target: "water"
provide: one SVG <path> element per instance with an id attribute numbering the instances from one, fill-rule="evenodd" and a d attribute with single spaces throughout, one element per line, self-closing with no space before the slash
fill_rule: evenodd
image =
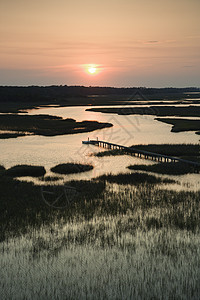
<path id="1" fill-rule="evenodd" d="M 154 116 L 131 115 L 127 116 L 112 114 L 105 114 L 97 112 L 85 111 L 89 106 L 82 106 L 80 107 L 51 107 L 29 110 L 27 114 L 49 114 L 63 117 L 64 118 L 73 118 L 78 121 L 89 120 L 96 120 L 100 122 L 108 122 L 113 124 L 113 127 L 94 131 L 94 132 L 48 137 L 31 135 L 14 139 L 10 139 L 0 140 L 0 147 L 1 151 L 0 164 L 8 168 L 15 165 L 24 164 L 40 165 L 45 167 L 48 175 L 53 175 L 50 170 L 54 166 L 61 163 L 73 162 L 90 163 L 94 166 L 93 170 L 85 173 L 62 176 L 63 180 L 82 179 L 89 179 L 111 172 L 115 174 L 122 172 L 127 172 L 127 167 L 132 164 L 152 164 L 152 162 L 147 160 L 143 160 L 126 155 L 125 156 L 107 157 L 98 158 L 92 155 L 96 152 L 105 151 L 105 149 L 90 145 L 83 145 L 82 141 L 88 138 L 109 141 L 118 144 L 129 146 L 136 144 L 163 143 L 199 143 L 199 136 L 192 132 L 185 132 L 175 133 L 171 132 L 171 125 L 156 121 Z M 189 187 L 195 190 L 199 188 L 198 174 L 193 175 L 183 176 L 181 179 L 182 186 L 185 190 L 189 179 Z M 34 179 L 35 184 L 44 184 L 37 179 Z M 22 180 L 33 181 L 33 178 L 22 178 Z M 115 107 L 125 107 L 120 105 Z M 64 182 L 61 179 L 59 183 Z"/>
<path id="2" fill-rule="evenodd" d="M 97 159 L 88 155 L 92 153 L 103 150 L 94 146 L 82 145 L 82 140 L 87 140 L 87 138 L 94 139 L 98 138 L 107 141 L 128 146 L 136 144 L 163 143 L 199 143 L 199 136 L 192 132 L 171 133 L 171 125 L 154 120 L 154 116 L 142 116 L 138 115 L 122 116 L 111 114 L 105 114 L 96 112 L 86 111 L 86 107 L 42 108 L 29 111 L 29 114 L 49 114 L 63 117 L 64 118 L 73 118 L 78 121 L 89 120 L 96 120 L 100 122 L 108 122 L 113 124 L 113 127 L 92 132 L 58 136 L 53 137 L 33 136 L 20 137 L 15 139 L 10 139 L 0 140 L 0 144 L 1 154 L 0 163 L 7 168 L 19 164 L 25 164 L 42 165 L 49 169 L 59 163 L 72 162 L 89 162 L 97 166 Z M 114 164 L 115 158 L 109 158 L 112 163 L 112 171 L 124 170 L 124 166 L 136 160 L 126 156 L 124 159 L 117 158 L 119 164 Z M 109 164 L 105 164 L 106 172 Z M 98 171 L 94 174 L 98 176 Z M 105 167 L 102 164 L 101 169 Z"/>

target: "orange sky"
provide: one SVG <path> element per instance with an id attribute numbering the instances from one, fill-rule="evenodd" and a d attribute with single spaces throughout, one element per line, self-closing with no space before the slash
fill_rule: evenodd
<path id="1" fill-rule="evenodd" d="M 200 20 L 199 16 L 200 6 L 199 0 L 116 0 L 103 0 L 99 1 L 93 0 L 37 0 L 33 1 L 25 0 L 0 0 L 0 85 L 47 85 L 54 84 L 116 86 L 152 86 L 156 87 L 167 86 L 200 86 Z M 86 65 L 96 65 L 98 72 L 94 74 L 89 74 L 86 69 Z"/>

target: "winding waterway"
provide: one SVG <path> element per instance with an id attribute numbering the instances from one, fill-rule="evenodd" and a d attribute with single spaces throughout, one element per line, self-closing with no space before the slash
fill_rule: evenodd
<path id="1" fill-rule="evenodd" d="M 113 127 L 87 133 L 83 133 L 50 137 L 38 136 L 33 135 L 11 139 L 0 140 L 0 145 L 1 153 L 0 164 L 7 168 L 19 164 L 29 164 L 45 166 L 48 175 L 50 175 L 50 168 L 60 163 L 73 162 L 90 163 L 94 165 L 94 170 L 81 174 L 68 175 L 66 179 L 88 179 L 110 172 L 116 174 L 120 172 L 127 172 L 127 166 L 131 164 L 151 164 L 151 161 L 143 160 L 126 155 L 124 156 L 98 158 L 92 155 L 94 152 L 103 151 L 105 150 L 94 146 L 82 145 L 82 141 L 88 138 L 93 139 L 98 139 L 128 146 L 136 144 L 165 143 L 199 143 L 199 136 L 193 132 L 185 132 L 175 133 L 171 132 L 171 125 L 154 120 L 154 116 L 104 114 L 99 112 L 85 111 L 89 107 L 81 106 L 79 107 L 49 107 L 29 110 L 27 114 L 49 114 L 63 117 L 64 118 L 73 118 L 78 121 L 89 120 L 95 120 L 101 122 L 109 122 L 113 124 Z M 194 174 L 192 178 L 194 185 L 199 185 L 198 175 Z M 188 176 L 183 177 L 183 183 L 185 177 L 188 181 Z M 125 106 L 113 106 L 123 108 Z"/>

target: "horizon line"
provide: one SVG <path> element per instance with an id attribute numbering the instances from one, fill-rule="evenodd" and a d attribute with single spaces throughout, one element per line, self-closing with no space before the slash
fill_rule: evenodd
<path id="1" fill-rule="evenodd" d="M 34 85 L 0 85 L 0 88 L 5 87 L 13 87 L 23 88 L 38 87 L 42 88 L 51 87 L 69 87 L 67 88 L 73 87 L 92 88 L 102 88 L 121 89 L 200 89 L 200 87 L 194 86 L 174 87 L 170 86 L 156 87 L 136 86 L 123 86 L 119 87 L 113 86 L 94 86 L 76 85 L 69 85 L 65 84 L 61 85 L 57 84 L 43 85 L 36 85 L 32 84 Z"/>

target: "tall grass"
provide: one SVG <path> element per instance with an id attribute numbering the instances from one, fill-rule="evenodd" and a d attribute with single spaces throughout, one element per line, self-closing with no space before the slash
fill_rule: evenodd
<path id="1" fill-rule="evenodd" d="M 135 185 L 118 185 L 101 181 L 72 181 L 67 183 L 68 187 L 74 188 L 77 192 L 73 199 L 66 204 L 66 199 L 61 199 L 56 203 L 61 208 L 54 208 L 48 198 L 50 206 L 42 200 L 40 187 L 28 183 L 20 182 L 4 176 L 0 176 L 0 183 L 1 193 L 0 200 L 1 208 L 0 212 L 1 236 L 0 251 L 1 255 L 0 268 L 2 272 L 0 281 L 1 299 L 120 299 L 198 299 L 200 294 L 199 282 L 200 276 L 199 266 L 200 232 L 200 192 L 180 192 L 165 190 L 160 186 L 147 183 L 142 183 Z M 63 186 L 55 186 L 56 196 L 63 190 Z"/>
<path id="2" fill-rule="evenodd" d="M 165 178 L 165 179 L 144 173 L 140 173 L 137 172 L 133 173 L 120 173 L 116 175 L 110 174 L 103 175 L 97 178 L 100 180 L 108 181 L 108 182 L 121 184 L 125 184 L 125 185 L 129 184 L 136 185 L 144 183 L 152 184 L 167 183 L 175 183 L 175 181 L 171 179 Z M 132 165 L 128 168 L 132 169 Z M 137 169 L 140 170 L 140 168 Z"/>
<path id="3" fill-rule="evenodd" d="M 1 295 L 2 299 L 33 299 L 51 299 L 167 299 L 198 299 L 200 294 L 199 283 L 200 274 L 199 269 L 199 248 L 200 244 L 199 233 L 200 192 L 177 192 L 169 191 L 147 184 L 133 188 L 129 186 L 115 190 L 115 184 L 109 184 L 103 193 L 77 199 L 74 204 L 63 211 L 53 209 L 47 210 L 52 219 L 50 223 L 43 222 L 39 227 L 36 225 L 20 238 L 10 239 L 0 245 L 1 255 L 0 266 L 4 271 L 1 278 L 2 291 Z M 24 225 L 30 225 L 30 220 L 26 218 Z M 84 188 L 88 190 L 89 184 Z M 74 182 L 74 187 L 79 183 Z"/>
<path id="4" fill-rule="evenodd" d="M 36 228 L 63 218 L 70 220 L 79 219 L 87 220 L 92 220 L 96 214 L 99 216 L 110 216 L 123 215 L 131 211 L 134 215 L 137 210 L 147 210 L 154 207 L 157 209 L 165 208 L 167 213 L 160 215 L 158 219 L 155 215 L 153 216 L 156 220 L 150 219 L 146 222 L 150 228 L 152 224 L 163 227 L 170 226 L 186 229 L 194 230 L 199 227 L 198 221 L 199 205 L 199 198 L 200 194 L 197 192 L 178 192 L 159 189 L 151 183 L 142 181 L 137 183 L 135 188 L 125 186 L 122 192 L 114 192 L 114 187 L 104 191 L 105 187 L 105 180 L 79 181 L 72 181 L 68 183 L 66 187 L 62 186 L 45 186 L 43 190 L 48 192 L 43 199 L 41 187 L 29 183 L 21 182 L 7 177 L 0 177 L 1 199 L 0 224 L 8 229 L 1 231 L 1 239 L 14 235 L 29 231 L 29 227 Z M 135 225 L 141 226 L 141 220 L 137 217 Z M 72 194 L 70 189 L 74 189 L 76 193 Z M 146 228 L 146 223 L 142 223 L 143 228 Z M 192 214 L 188 214 L 192 206 Z M 53 202 L 58 198 L 56 205 Z M 55 209 L 57 207 L 61 209 Z"/>

